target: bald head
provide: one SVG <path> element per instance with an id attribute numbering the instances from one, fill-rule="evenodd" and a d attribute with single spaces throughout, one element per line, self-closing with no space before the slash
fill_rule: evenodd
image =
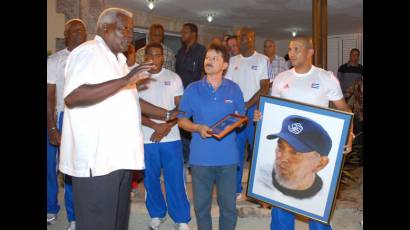
<path id="1" fill-rule="evenodd" d="M 72 19 L 66 22 L 64 26 L 65 26 L 64 28 L 64 32 L 68 31 L 71 27 L 77 24 L 81 24 L 84 28 L 86 28 L 85 23 L 80 19 L 74 18 L 76 19 Z"/>
<path id="2" fill-rule="evenodd" d="M 289 58 L 296 71 L 299 73 L 304 73 L 304 71 L 308 71 L 310 68 L 312 64 L 312 57 L 314 53 L 313 45 L 312 43 L 312 39 L 309 37 L 294 37 L 296 38 L 292 38 L 289 44 L 288 48 L 288 52 Z"/>
<path id="3" fill-rule="evenodd" d="M 254 35 L 255 33 L 255 32 L 252 28 L 245 26 L 243 26 L 239 28 L 238 32 L 239 34 L 237 35 L 245 33 L 247 33 L 245 34 L 249 33 Z"/>
<path id="4" fill-rule="evenodd" d="M 306 49 L 313 49 L 313 42 L 311 37 L 299 36 L 301 37 L 295 37 L 290 40 L 293 41 L 297 41 L 301 42 Z"/>
<path id="5" fill-rule="evenodd" d="M 72 50 L 75 48 L 79 45 L 86 41 L 87 34 L 86 33 L 86 28 L 85 24 L 82 20 L 78 19 L 71 19 L 65 23 L 64 35 L 65 39 L 65 44 L 70 52 Z"/>

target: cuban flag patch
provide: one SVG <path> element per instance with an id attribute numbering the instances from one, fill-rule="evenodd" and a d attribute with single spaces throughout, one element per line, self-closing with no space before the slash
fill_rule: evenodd
<path id="1" fill-rule="evenodd" d="M 320 84 L 318 83 L 312 83 L 311 86 L 311 88 L 318 89 L 319 89 Z"/>
<path id="2" fill-rule="evenodd" d="M 257 70 L 258 68 L 258 66 L 256 65 L 252 65 L 251 68 L 253 70 Z"/>
<path id="3" fill-rule="evenodd" d="M 171 85 L 171 82 L 169 81 L 164 81 L 164 85 L 169 86 Z"/>

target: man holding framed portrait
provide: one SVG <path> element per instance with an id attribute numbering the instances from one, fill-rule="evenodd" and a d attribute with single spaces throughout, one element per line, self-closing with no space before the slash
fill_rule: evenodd
<path id="1" fill-rule="evenodd" d="M 304 103 L 326 108 L 329 107 L 329 102 L 333 103 L 337 109 L 347 112 L 351 112 L 350 108 L 345 102 L 339 82 L 332 72 L 324 70 L 312 65 L 312 57 L 314 53 L 312 39 L 307 37 L 295 37 L 291 39 L 288 48 L 288 52 L 290 60 L 294 68 L 280 73 L 273 81 L 271 96 L 278 97 Z M 290 230 L 294 230 L 294 214 L 273 206 L 272 213 L 271 229 Z M 310 230 L 332 230 L 331 226 L 312 220 L 309 221 Z M 351 130 L 345 152 L 346 153 L 350 152 L 353 138 Z M 255 110 L 254 115 L 254 121 L 259 121 L 262 115 L 259 110 Z"/>

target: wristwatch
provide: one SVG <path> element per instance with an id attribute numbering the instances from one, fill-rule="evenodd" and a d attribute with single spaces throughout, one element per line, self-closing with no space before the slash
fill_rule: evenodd
<path id="1" fill-rule="evenodd" d="M 168 121 L 170 118 L 171 112 L 169 111 L 166 112 L 165 121 Z"/>
<path id="2" fill-rule="evenodd" d="M 55 127 L 53 127 L 48 130 L 49 132 L 53 131 L 57 129 L 57 127 L 53 126 Z"/>

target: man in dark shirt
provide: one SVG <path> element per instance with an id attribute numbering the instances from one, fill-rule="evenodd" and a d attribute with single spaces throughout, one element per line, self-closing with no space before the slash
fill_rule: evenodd
<path id="1" fill-rule="evenodd" d="M 176 56 L 176 73 L 180 76 L 183 83 L 184 90 L 190 83 L 200 80 L 203 75 L 204 71 L 204 61 L 206 53 L 206 48 L 202 45 L 197 42 L 198 36 L 198 28 L 195 24 L 191 23 L 185 23 L 181 31 L 181 38 L 183 45 L 179 50 Z M 189 148 L 191 136 L 192 134 L 180 128 L 181 139 L 183 147 L 184 162 L 188 162 L 189 158 Z"/>
<path id="2" fill-rule="evenodd" d="M 183 83 L 184 89 L 192 82 L 200 80 L 201 76 L 203 75 L 204 69 L 204 60 L 206 52 L 206 48 L 197 42 L 198 36 L 198 29 L 196 25 L 191 23 L 184 23 L 181 33 L 182 37 L 181 38 L 183 45 L 179 50 L 176 56 L 176 72 L 181 78 Z"/>
<path id="3" fill-rule="evenodd" d="M 337 77 L 339 80 L 343 94 L 348 99 L 351 93 L 349 93 L 349 87 L 352 87 L 355 82 L 356 81 L 362 79 L 363 70 L 363 66 L 357 62 L 359 62 L 360 51 L 356 48 L 355 48 L 350 51 L 350 57 L 349 62 L 344 64 L 340 66 L 338 70 Z"/>

